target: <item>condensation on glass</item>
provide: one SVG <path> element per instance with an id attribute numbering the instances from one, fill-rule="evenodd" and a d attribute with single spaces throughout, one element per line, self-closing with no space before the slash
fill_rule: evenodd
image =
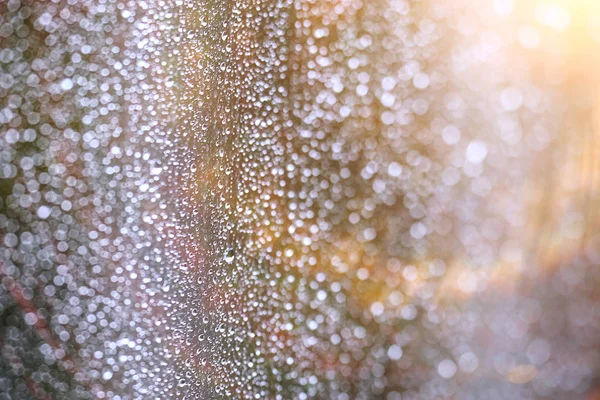
<path id="1" fill-rule="evenodd" d="M 0 399 L 406 399 L 597 399 L 600 392 L 599 231 L 600 147 L 598 107 L 600 10 L 586 0 L 521 2 L 495 0 L 478 4 L 464 0 L 225 0 L 0 0 Z"/>

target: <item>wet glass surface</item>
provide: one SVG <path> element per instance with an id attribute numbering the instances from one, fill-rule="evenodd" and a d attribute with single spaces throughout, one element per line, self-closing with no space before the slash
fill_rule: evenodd
<path id="1" fill-rule="evenodd" d="M 565 399 L 600 400 L 600 313 L 597 302 L 600 291 L 600 146 L 599 89 L 600 9 L 593 1 L 529 1 L 279 0 L 226 1 L 0 0 L 0 400 L 19 399 Z"/>

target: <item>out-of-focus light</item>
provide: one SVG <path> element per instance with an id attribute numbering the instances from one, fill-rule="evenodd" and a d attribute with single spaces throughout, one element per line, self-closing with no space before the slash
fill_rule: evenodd
<path id="1" fill-rule="evenodd" d="M 553 4 L 541 3 L 536 6 L 534 14 L 537 21 L 541 24 L 561 32 L 569 28 L 571 21 L 571 15 L 568 9 L 558 4 Z"/>
<path id="2" fill-rule="evenodd" d="M 500 16 L 507 16 L 511 14 L 513 12 L 514 8 L 514 0 L 494 0 L 494 11 Z"/>
<path id="3" fill-rule="evenodd" d="M 540 42 L 540 34 L 538 30 L 534 27 L 529 25 L 525 25 L 520 27 L 518 34 L 518 39 L 520 44 L 525 48 L 529 49 L 534 48 L 538 46 Z"/>
<path id="4" fill-rule="evenodd" d="M 535 378 L 537 374 L 537 370 L 534 366 L 528 365 L 520 365 L 512 369 L 511 369 L 507 375 L 508 380 L 513 383 L 520 384 L 527 383 L 531 381 Z"/>
<path id="5" fill-rule="evenodd" d="M 588 16 L 588 20 L 587 29 L 589 34 L 595 41 L 600 42 L 600 14 L 593 14 Z"/>

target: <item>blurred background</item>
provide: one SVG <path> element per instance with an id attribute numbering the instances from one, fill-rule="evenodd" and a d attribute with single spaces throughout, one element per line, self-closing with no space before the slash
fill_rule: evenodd
<path id="1" fill-rule="evenodd" d="M 600 192 L 600 3 L 593 0 L 419 0 L 143 0 L 0 0 L 0 399 L 489 399 L 600 399 Z"/>

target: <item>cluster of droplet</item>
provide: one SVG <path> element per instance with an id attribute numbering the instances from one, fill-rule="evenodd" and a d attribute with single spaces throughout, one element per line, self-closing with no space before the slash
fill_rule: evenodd
<path id="1" fill-rule="evenodd" d="M 72 0 L 58 1 L 8 0 L 0 4 L 0 391 L 10 398 L 213 399 L 219 398 L 332 399 L 536 398 L 586 392 L 597 367 L 600 317 L 593 306 L 597 277 L 589 268 L 600 261 L 598 236 L 585 236 L 582 202 L 564 200 L 558 230 L 564 243 L 584 243 L 583 250 L 551 259 L 550 273 L 530 245 L 544 247 L 534 231 L 531 214 L 544 203 L 530 177 L 563 160 L 552 149 L 566 117 L 589 114 L 585 100 L 575 110 L 559 102 L 560 87 L 538 82 L 526 59 L 511 65 L 513 40 L 529 50 L 534 44 L 529 30 L 504 38 L 497 27 L 476 25 L 506 15 L 498 0 L 474 10 L 468 1 L 341 0 L 171 1 Z"/>
<path id="2" fill-rule="evenodd" d="M 473 32 L 484 28 L 455 25 L 469 4 L 410 3 L 402 1 L 268 2 L 224 4 L 190 1 L 182 5 L 181 52 L 178 64 L 179 124 L 173 133 L 176 217 L 170 255 L 177 265 L 173 278 L 171 323 L 177 356 L 179 393 L 195 398 L 229 397 L 244 398 L 444 398 L 456 395 L 487 396 L 498 390 L 503 399 L 521 391 L 520 383 L 529 382 L 548 358 L 550 343 L 536 335 L 536 294 L 525 291 L 514 304 L 525 309 L 522 323 L 501 317 L 513 309 L 507 306 L 494 313 L 495 297 L 486 298 L 485 307 L 472 304 L 486 288 L 486 280 L 500 265 L 519 261 L 519 239 L 527 212 L 522 193 L 532 167 L 529 155 L 544 151 L 553 139 L 562 107 L 555 107 L 556 114 L 547 116 L 552 97 L 520 71 L 506 72 L 511 43 L 492 30 L 473 40 Z M 522 332 L 491 356 L 482 354 L 490 339 L 484 336 L 487 312 L 502 323 L 492 326 L 496 336 L 508 327 Z M 540 383 L 526 388 L 540 395 L 584 387 L 576 383 L 569 389 L 557 384 L 546 390 Z M 485 377 L 491 370 L 501 378 L 499 384 Z M 528 349 L 526 360 L 508 353 Z M 572 381 L 590 375 L 585 368 Z"/>
<path id="3" fill-rule="evenodd" d="M 157 367 L 161 336 L 154 324 L 161 316 L 153 312 L 161 282 L 153 279 L 161 255 L 159 234 L 154 224 L 159 218 L 161 159 L 154 154 L 150 121 L 156 120 L 147 99 L 149 62 L 140 58 L 149 52 L 141 50 L 147 39 L 137 23 L 149 8 L 145 2 L 89 1 L 49 1 L 10 0 L 0 4 L 0 195 L 0 224 L 2 243 L 0 247 L 0 378 L 3 393 L 11 399 L 40 398 L 146 398 Z"/>

